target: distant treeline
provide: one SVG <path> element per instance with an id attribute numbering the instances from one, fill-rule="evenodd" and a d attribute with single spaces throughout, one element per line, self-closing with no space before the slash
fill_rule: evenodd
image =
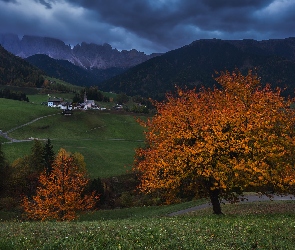
<path id="1" fill-rule="evenodd" d="M 14 91 L 9 90 L 11 89 L 5 88 L 4 89 L 0 89 L 0 98 L 12 99 L 14 100 L 25 101 L 29 102 L 29 100 L 25 93 L 17 91 L 18 92 Z"/>
<path id="2" fill-rule="evenodd" d="M 93 100 L 97 101 L 108 102 L 110 101 L 109 97 L 102 95 L 104 94 L 100 91 L 99 91 L 97 87 L 88 87 L 80 91 L 80 93 L 76 93 L 73 99 L 73 102 L 76 103 L 80 103 L 84 102 L 84 97 L 86 91 L 87 99 L 89 100 Z"/>
<path id="3" fill-rule="evenodd" d="M 66 84 L 60 83 L 58 82 L 53 80 L 53 81 L 46 79 L 45 79 L 42 87 L 44 88 L 42 89 L 52 90 L 56 92 L 62 92 L 67 93 L 72 92 L 76 92 L 75 87 L 64 85 Z"/>

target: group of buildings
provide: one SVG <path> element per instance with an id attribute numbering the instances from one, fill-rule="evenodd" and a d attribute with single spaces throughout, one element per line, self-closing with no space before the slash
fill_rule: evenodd
<path id="1" fill-rule="evenodd" d="M 54 97 L 50 97 L 47 102 L 47 106 L 50 107 L 55 107 L 59 108 L 63 110 L 82 109 L 86 110 L 89 109 L 101 109 L 96 105 L 94 100 L 88 100 L 85 91 L 84 98 L 84 102 L 82 103 L 77 103 L 73 108 L 73 104 L 68 102 L 65 102 L 62 98 Z"/>

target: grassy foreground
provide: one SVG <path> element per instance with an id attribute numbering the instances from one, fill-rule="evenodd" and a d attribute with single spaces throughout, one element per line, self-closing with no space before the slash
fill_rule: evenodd
<path id="1" fill-rule="evenodd" d="M 249 204 L 227 205 L 226 211 L 230 214 L 222 216 L 192 214 L 187 216 L 173 217 L 156 216 L 139 218 L 135 217 L 127 219 L 66 222 L 0 222 L 0 249 L 294 249 L 295 243 L 295 201 L 290 202 L 262 202 L 253 206 Z M 265 212 L 257 212 L 257 205 Z"/>

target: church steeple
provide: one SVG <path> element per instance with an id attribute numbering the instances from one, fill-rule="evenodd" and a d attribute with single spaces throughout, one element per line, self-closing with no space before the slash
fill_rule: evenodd
<path id="1" fill-rule="evenodd" d="M 84 103 L 88 103 L 87 102 L 86 90 L 84 93 Z"/>

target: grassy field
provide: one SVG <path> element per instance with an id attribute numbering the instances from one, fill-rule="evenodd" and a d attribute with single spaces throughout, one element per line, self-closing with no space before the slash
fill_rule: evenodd
<path id="1" fill-rule="evenodd" d="M 196 213 L 177 217 L 165 217 L 159 208 L 158 215 L 154 211 L 152 215 L 148 213 L 143 217 L 138 217 L 115 219 L 96 219 L 92 221 L 58 222 L 0 222 L 0 249 L 285 249 L 294 249 L 295 243 L 295 201 L 284 202 L 264 202 L 252 204 L 225 205 L 227 214 L 223 216 L 208 215 Z M 258 212 L 257 207 L 261 208 Z"/>
<path id="2" fill-rule="evenodd" d="M 35 119 L 39 117 L 57 113 L 57 110 L 51 109 L 43 105 L 24 102 L 7 99 L 0 98 L 0 130 L 4 131 L 4 132 L 10 129 L 26 123 Z"/>
<path id="3" fill-rule="evenodd" d="M 142 127 L 135 120 L 135 115 L 122 112 L 93 110 L 83 111 L 74 111 L 74 115 L 70 116 L 62 116 L 60 110 L 40 105 L 42 98 L 46 99 L 46 95 L 33 95 L 35 104 L 4 99 L 0 99 L 0 128 L 4 132 L 33 120 L 39 117 L 45 116 L 45 117 L 23 127 L 21 127 L 9 133 L 10 137 L 21 140 L 26 140 L 30 138 L 45 139 L 50 138 L 56 152 L 61 148 L 64 148 L 72 153 L 79 152 L 84 155 L 88 171 L 91 178 L 101 177 L 100 178 L 115 176 L 125 174 L 132 164 L 135 150 L 135 148 L 142 146 L 144 140 Z M 16 159 L 30 153 L 33 142 L 7 143 L 3 144 L 2 148 L 8 160 L 11 162 Z M 5 142 L 5 138 L 1 138 L 1 142 Z"/>

